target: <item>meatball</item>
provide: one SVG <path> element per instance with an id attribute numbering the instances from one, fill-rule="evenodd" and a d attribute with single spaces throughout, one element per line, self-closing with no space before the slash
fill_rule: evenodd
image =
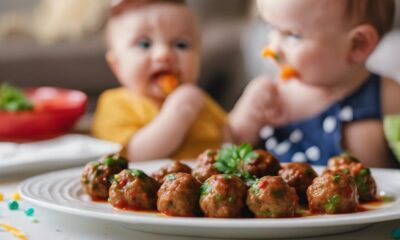
<path id="1" fill-rule="evenodd" d="M 271 154 L 270 153 L 263 150 L 254 150 L 254 151 L 258 156 L 257 158 L 253 158 L 249 161 L 245 161 L 243 168 L 244 172 L 247 172 L 256 177 L 260 178 L 264 176 L 276 176 L 281 168 L 279 161 Z"/>
<path id="2" fill-rule="evenodd" d="M 90 196 L 92 200 L 107 200 L 108 196 L 108 192 L 111 185 L 112 180 L 115 174 L 117 174 L 123 170 L 128 168 L 128 161 L 124 158 L 117 155 L 109 155 L 104 157 L 98 161 L 93 162 L 89 162 L 84 168 L 81 178 L 81 183 L 84 191 Z"/>
<path id="3" fill-rule="evenodd" d="M 110 204 L 117 208 L 123 209 L 138 210 L 156 210 L 157 192 L 159 186 L 158 182 L 146 175 L 143 171 L 134 169 L 132 170 L 124 170 L 115 176 L 112 184 L 109 190 L 109 198 L 108 200 Z"/>
<path id="4" fill-rule="evenodd" d="M 161 184 L 164 182 L 164 177 L 169 174 L 172 173 L 179 173 L 179 172 L 191 174 L 192 170 L 188 165 L 184 164 L 179 161 L 172 161 L 164 166 L 160 169 L 152 173 L 152 177 Z"/>
<path id="5" fill-rule="evenodd" d="M 170 216 L 192 217 L 200 214 L 199 204 L 198 200 L 199 196 L 200 183 L 191 175 L 187 173 L 173 173 L 165 176 L 164 180 L 165 180 L 157 194 L 158 195 L 157 208 L 160 212 Z"/>
<path id="6" fill-rule="evenodd" d="M 200 154 L 198 158 L 197 157 L 196 167 L 192 173 L 195 178 L 202 183 L 207 179 L 213 175 L 219 174 L 218 170 L 215 168 L 214 164 L 216 160 L 217 155 L 217 151 L 209 149 Z"/>
<path id="7" fill-rule="evenodd" d="M 295 216 L 298 203 L 298 197 L 294 188 L 290 187 L 280 176 L 266 176 L 256 181 L 256 182 L 249 188 L 246 201 L 249 208 L 258 218 L 272 218 L 291 217 Z"/>
<path id="8" fill-rule="evenodd" d="M 351 156 L 342 154 L 344 155 L 337 156 L 332 158 L 328 161 L 327 170 L 329 171 L 336 172 L 340 171 L 342 172 L 349 173 L 354 179 L 356 183 L 358 191 L 359 197 L 359 202 L 367 202 L 376 199 L 377 188 L 376 183 L 369 169 L 364 167 L 364 165 L 355 158 Z"/>
<path id="9" fill-rule="evenodd" d="M 234 218 L 241 217 L 245 208 L 246 186 L 242 179 L 236 176 L 232 175 L 222 174 L 214 175 L 209 178 L 205 181 L 201 187 L 200 194 L 200 207 L 206 217 L 219 218 Z"/>
<path id="10" fill-rule="evenodd" d="M 329 214 L 348 213 L 356 211 L 358 204 L 358 196 L 357 187 L 355 182 L 353 178 L 348 174 L 340 172 L 325 172 L 322 176 L 315 178 L 312 183 L 307 190 L 307 195 L 309 204 L 309 208 L 312 213 Z"/>
<path id="11" fill-rule="evenodd" d="M 309 164 L 305 163 L 289 163 L 282 165 L 283 168 L 279 172 L 279 176 L 281 176 L 284 181 L 290 185 L 288 186 L 294 187 L 299 198 L 300 203 L 305 204 L 307 203 L 307 197 L 306 193 L 307 189 L 312 183 L 313 179 L 318 176 L 314 170 Z"/>

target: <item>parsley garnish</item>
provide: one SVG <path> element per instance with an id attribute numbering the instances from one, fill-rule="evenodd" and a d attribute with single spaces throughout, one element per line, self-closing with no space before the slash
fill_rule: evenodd
<path id="1" fill-rule="evenodd" d="M 330 213 L 334 213 L 336 211 L 336 207 L 340 201 L 340 196 L 338 195 L 333 195 L 332 197 L 328 199 L 328 200 L 325 204 L 324 206 L 327 212 Z"/>
<path id="2" fill-rule="evenodd" d="M 124 158 L 116 154 L 112 155 L 109 155 L 105 157 L 103 161 L 104 165 L 109 166 L 114 165 L 112 164 L 116 164 L 118 165 L 122 168 L 127 168 L 128 166 L 128 161 Z"/>
<path id="3" fill-rule="evenodd" d="M 222 173 L 227 174 L 231 174 L 236 175 L 245 179 L 246 180 L 252 180 L 254 177 L 249 172 L 245 171 L 243 167 L 245 164 L 249 164 L 253 161 L 259 157 L 259 155 L 253 151 L 251 145 L 247 144 L 243 144 L 239 146 L 233 145 L 219 150 L 217 156 L 216 161 L 214 165 L 217 170 Z"/>
<path id="4" fill-rule="evenodd" d="M 21 90 L 15 87 L 10 86 L 9 84 L 3 83 L 0 87 L 0 110 L 9 111 L 13 112 L 27 110 L 32 110 L 33 106 L 31 102 L 24 94 Z"/>
<path id="5" fill-rule="evenodd" d="M 132 175 L 138 177 L 142 179 L 146 178 L 148 176 L 141 170 L 135 169 L 131 169 L 130 171 Z"/>
<path id="6" fill-rule="evenodd" d="M 200 188 L 200 194 L 201 196 L 206 195 L 210 192 L 212 188 L 208 181 L 207 181 L 203 183 Z"/>
<path id="7" fill-rule="evenodd" d="M 165 181 L 171 182 L 172 181 L 176 180 L 176 178 L 175 174 L 171 173 L 173 174 L 169 174 L 164 177 Z"/>

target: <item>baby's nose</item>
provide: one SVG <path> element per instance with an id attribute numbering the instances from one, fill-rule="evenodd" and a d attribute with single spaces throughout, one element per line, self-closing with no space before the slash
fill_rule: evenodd
<path id="1" fill-rule="evenodd" d="M 280 56 L 282 55 L 281 40 L 282 42 L 281 36 L 278 35 L 280 34 L 275 34 L 271 33 L 269 38 L 269 42 L 268 47 L 278 55 L 276 56 Z"/>
<path id="2" fill-rule="evenodd" d="M 174 55 L 174 54 L 171 48 L 167 46 L 161 45 L 162 46 L 157 46 L 154 50 L 153 57 L 156 62 L 165 62 L 169 63 L 169 62 L 173 61 Z"/>

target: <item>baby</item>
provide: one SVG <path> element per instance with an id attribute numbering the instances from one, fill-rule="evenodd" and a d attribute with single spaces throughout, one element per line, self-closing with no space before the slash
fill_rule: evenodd
<path id="1" fill-rule="evenodd" d="M 106 91 L 100 96 L 94 118 L 92 129 L 93 134 L 97 137 L 117 142 L 125 147 L 123 152 L 130 161 L 139 161 L 164 158 L 185 159 L 195 158 L 203 151 L 208 148 L 217 148 L 224 142 L 229 140 L 226 113 L 205 93 L 195 85 L 198 79 L 200 58 L 200 38 L 199 29 L 194 15 L 182 0 L 124 0 L 115 2 L 106 29 L 106 37 L 108 48 L 106 55 L 107 62 L 123 87 Z"/>
<path id="2" fill-rule="evenodd" d="M 400 86 L 390 79 L 370 73 L 365 66 L 366 61 L 384 34 L 390 30 L 394 14 L 394 0 L 279 0 L 258 0 L 257 5 L 262 17 L 271 28 L 269 48 L 262 54 L 274 57 L 274 61 L 280 66 L 289 66 L 297 71 L 291 73 L 289 80 L 276 81 L 266 76 L 261 76 L 250 83 L 230 115 L 232 130 L 239 142 L 248 142 L 256 145 L 262 142 L 262 146 L 273 153 L 280 161 L 291 162 L 308 162 L 314 164 L 325 165 L 328 159 L 345 151 L 349 151 L 369 167 L 393 167 L 395 162 L 385 140 L 382 122 L 383 116 L 400 112 Z"/>

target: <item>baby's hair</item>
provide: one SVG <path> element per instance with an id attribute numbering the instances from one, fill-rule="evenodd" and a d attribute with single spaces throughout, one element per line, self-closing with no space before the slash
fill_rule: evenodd
<path id="1" fill-rule="evenodd" d="M 344 0 L 347 2 L 345 3 L 346 11 L 345 9 L 346 17 L 350 18 L 354 23 L 359 24 L 370 24 L 375 27 L 380 37 L 382 37 L 391 30 L 393 24 L 395 12 L 395 4 L 394 0 Z"/>
<path id="2" fill-rule="evenodd" d="M 138 6 L 147 4 L 163 2 L 169 3 L 173 3 L 177 4 L 186 5 L 186 0 L 111 0 L 110 3 L 110 11 L 109 18 L 115 17 L 116 16 L 120 14 L 129 7 L 136 5 L 138 5 Z"/>

